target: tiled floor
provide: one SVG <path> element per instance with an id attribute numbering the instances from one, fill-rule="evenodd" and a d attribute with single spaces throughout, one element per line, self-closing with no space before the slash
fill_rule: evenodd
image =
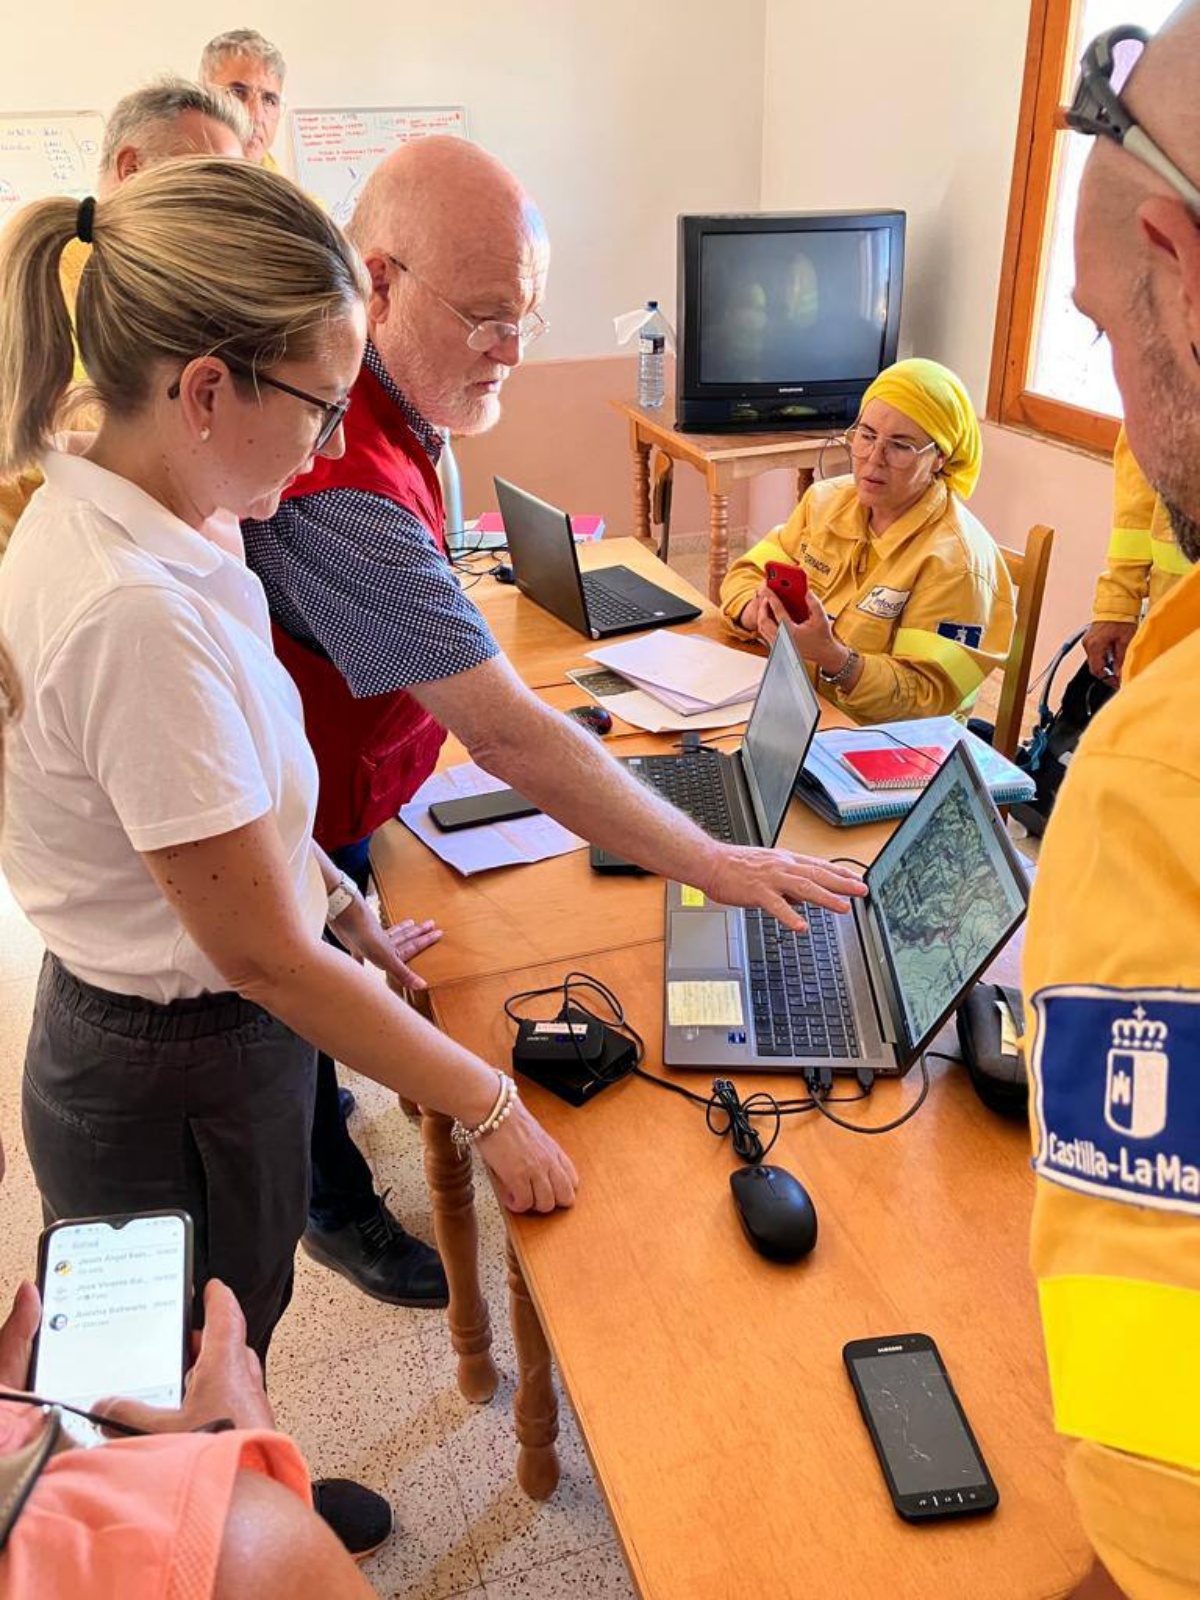
<path id="1" fill-rule="evenodd" d="M 552 1501 L 536 1506 L 515 1486 L 511 1405 L 515 1363 L 507 1326 L 502 1223 L 488 1183 L 479 1182 L 478 1197 L 486 1291 L 492 1310 L 502 1387 L 490 1405 L 476 1409 L 459 1397 L 444 1316 L 381 1306 L 299 1253 L 295 1299 L 277 1334 L 270 1361 L 270 1388 L 280 1424 L 297 1438 L 315 1474 L 352 1476 L 388 1495 L 396 1511 L 397 1533 L 363 1569 L 381 1596 L 462 1597 L 472 1600 L 630 1600 L 632 1589 L 568 1405 L 561 1408 L 562 1483 Z M 9 1163 L 0 1196 L 0 1297 L 6 1297 L 21 1276 L 33 1276 L 40 1210 L 20 1131 L 20 1074 L 41 949 L 0 879 L 0 1132 Z M 418 1234 L 431 1238 L 429 1200 L 421 1169 L 418 1133 L 389 1092 L 347 1073 L 359 1103 L 350 1124 L 399 1214 Z"/>

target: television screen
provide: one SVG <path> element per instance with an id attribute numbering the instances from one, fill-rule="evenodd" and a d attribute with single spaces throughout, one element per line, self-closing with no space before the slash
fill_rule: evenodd
<path id="1" fill-rule="evenodd" d="M 705 232 L 700 240 L 699 377 L 702 384 L 744 384 L 872 380 L 884 364 L 892 270 L 890 230 L 880 227 L 823 231 Z"/>

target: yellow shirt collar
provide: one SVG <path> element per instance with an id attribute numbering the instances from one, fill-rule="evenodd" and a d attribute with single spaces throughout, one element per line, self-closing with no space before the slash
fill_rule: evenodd
<path id="1" fill-rule="evenodd" d="M 1153 605 L 1130 646 L 1123 673 L 1127 682 L 1200 627 L 1200 567 L 1194 567 L 1187 576 Z"/>
<path id="2" fill-rule="evenodd" d="M 870 533 L 866 511 L 850 481 L 850 492 L 843 505 L 836 510 L 827 525 L 827 530 L 836 536 L 859 542 L 869 539 L 878 556 L 882 558 L 890 555 L 930 523 L 945 514 L 949 497 L 946 486 L 941 479 L 934 479 L 920 499 L 881 535 Z"/>

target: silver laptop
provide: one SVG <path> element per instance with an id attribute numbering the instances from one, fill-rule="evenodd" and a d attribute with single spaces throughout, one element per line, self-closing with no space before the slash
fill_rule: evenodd
<path id="1" fill-rule="evenodd" d="M 568 515 L 498 477 L 494 481 L 516 585 L 524 595 L 586 637 L 600 639 L 634 631 L 688 622 L 700 616 L 700 610 L 674 593 L 647 580 L 623 564 L 581 573 Z"/>
<path id="2" fill-rule="evenodd" d="M 877 1074 L 896 1076 L 905 1073 L 1023 920 L 1028 899 L 1028 876 L 964 741 L 956 746 L 866 874 L 869 895 L 844 916 L 805 905 L 808 934 L 793 934 L 766 913 L 708 904 L 699 892 L 674 883 L 667 886 L 664 1061 L 671 1066 L 781 1072 L 826 1067 L 841 1073 L 870 1067 Z"/>
<path id="3" fill-rule="evenodd" d="M 653 755 L 622 758 L 622 765 L 691 818 L 712 837 L 727 843 L 771 847 L 776 841 L 819 720 L 819 703 L 807 672 L 786 630 L 779 629 L 761 680 L 741 747 L 730 754 L 708 746 L 678 755 Z M 593 845 L 590 864 L 597 872 L 637 872 L 641 870 L 613 853 Z"/>

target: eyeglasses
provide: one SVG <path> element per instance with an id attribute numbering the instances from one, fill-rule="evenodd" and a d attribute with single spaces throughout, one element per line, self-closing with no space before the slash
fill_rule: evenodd
<path id="1" fill-rule="evenodd" d="M 1073 131 L 1111 139 L 1157 173 L 1200 215 L 1200 188 L 1193 184 L 1132 117 L 1121 95 L 1151 35 L 1140 27 L 1127 24 L 1110 29 L 1097 36 L 1085 50 L 1073 101 L 1064 118 Z"/>
<path id="2" fill-rule="evenodd" d="M 251 379 L 257 385 L 265 385 L 296 398 L 322 411 L 325 415 L 313 446 L 314 452 L 319 453 L 326 447 L 343 422 L 352 402 L 349 397 L 340 401 L 330 401 L 289 384 L 226 359 L 226 364 L 231 370 Z M 180 381 L 176 380 L 167 390 L 168 399 L 177 399 L 180 393 Z"/>
<path id="3" fill-rule="evenodd" d="M 882 445 L 884 464 L 890 467 L 903 468 L 912 466 L 919 457 L 937 447 L 934 441 L 922 447 L 905 440 L 886 438 L 862 424 L 856 424 L 846 430 L 840 441 L 855 459 L 864 460 L 871 456 L 877 445 Z"/>
<path id="4" fill-rule="evenodd" d="M 476 323 L 396 257 L 388 255 L 387 259 L 400 271 L 405 273 L 450 311 L 468 330 L 467 347 L 473 351 L 484 352 L 515 338 L 521 346 L 530 344 L 547 332 L 550 325 L 537 310 L 530 311 L 517 323 L 491 319 Z"/>

